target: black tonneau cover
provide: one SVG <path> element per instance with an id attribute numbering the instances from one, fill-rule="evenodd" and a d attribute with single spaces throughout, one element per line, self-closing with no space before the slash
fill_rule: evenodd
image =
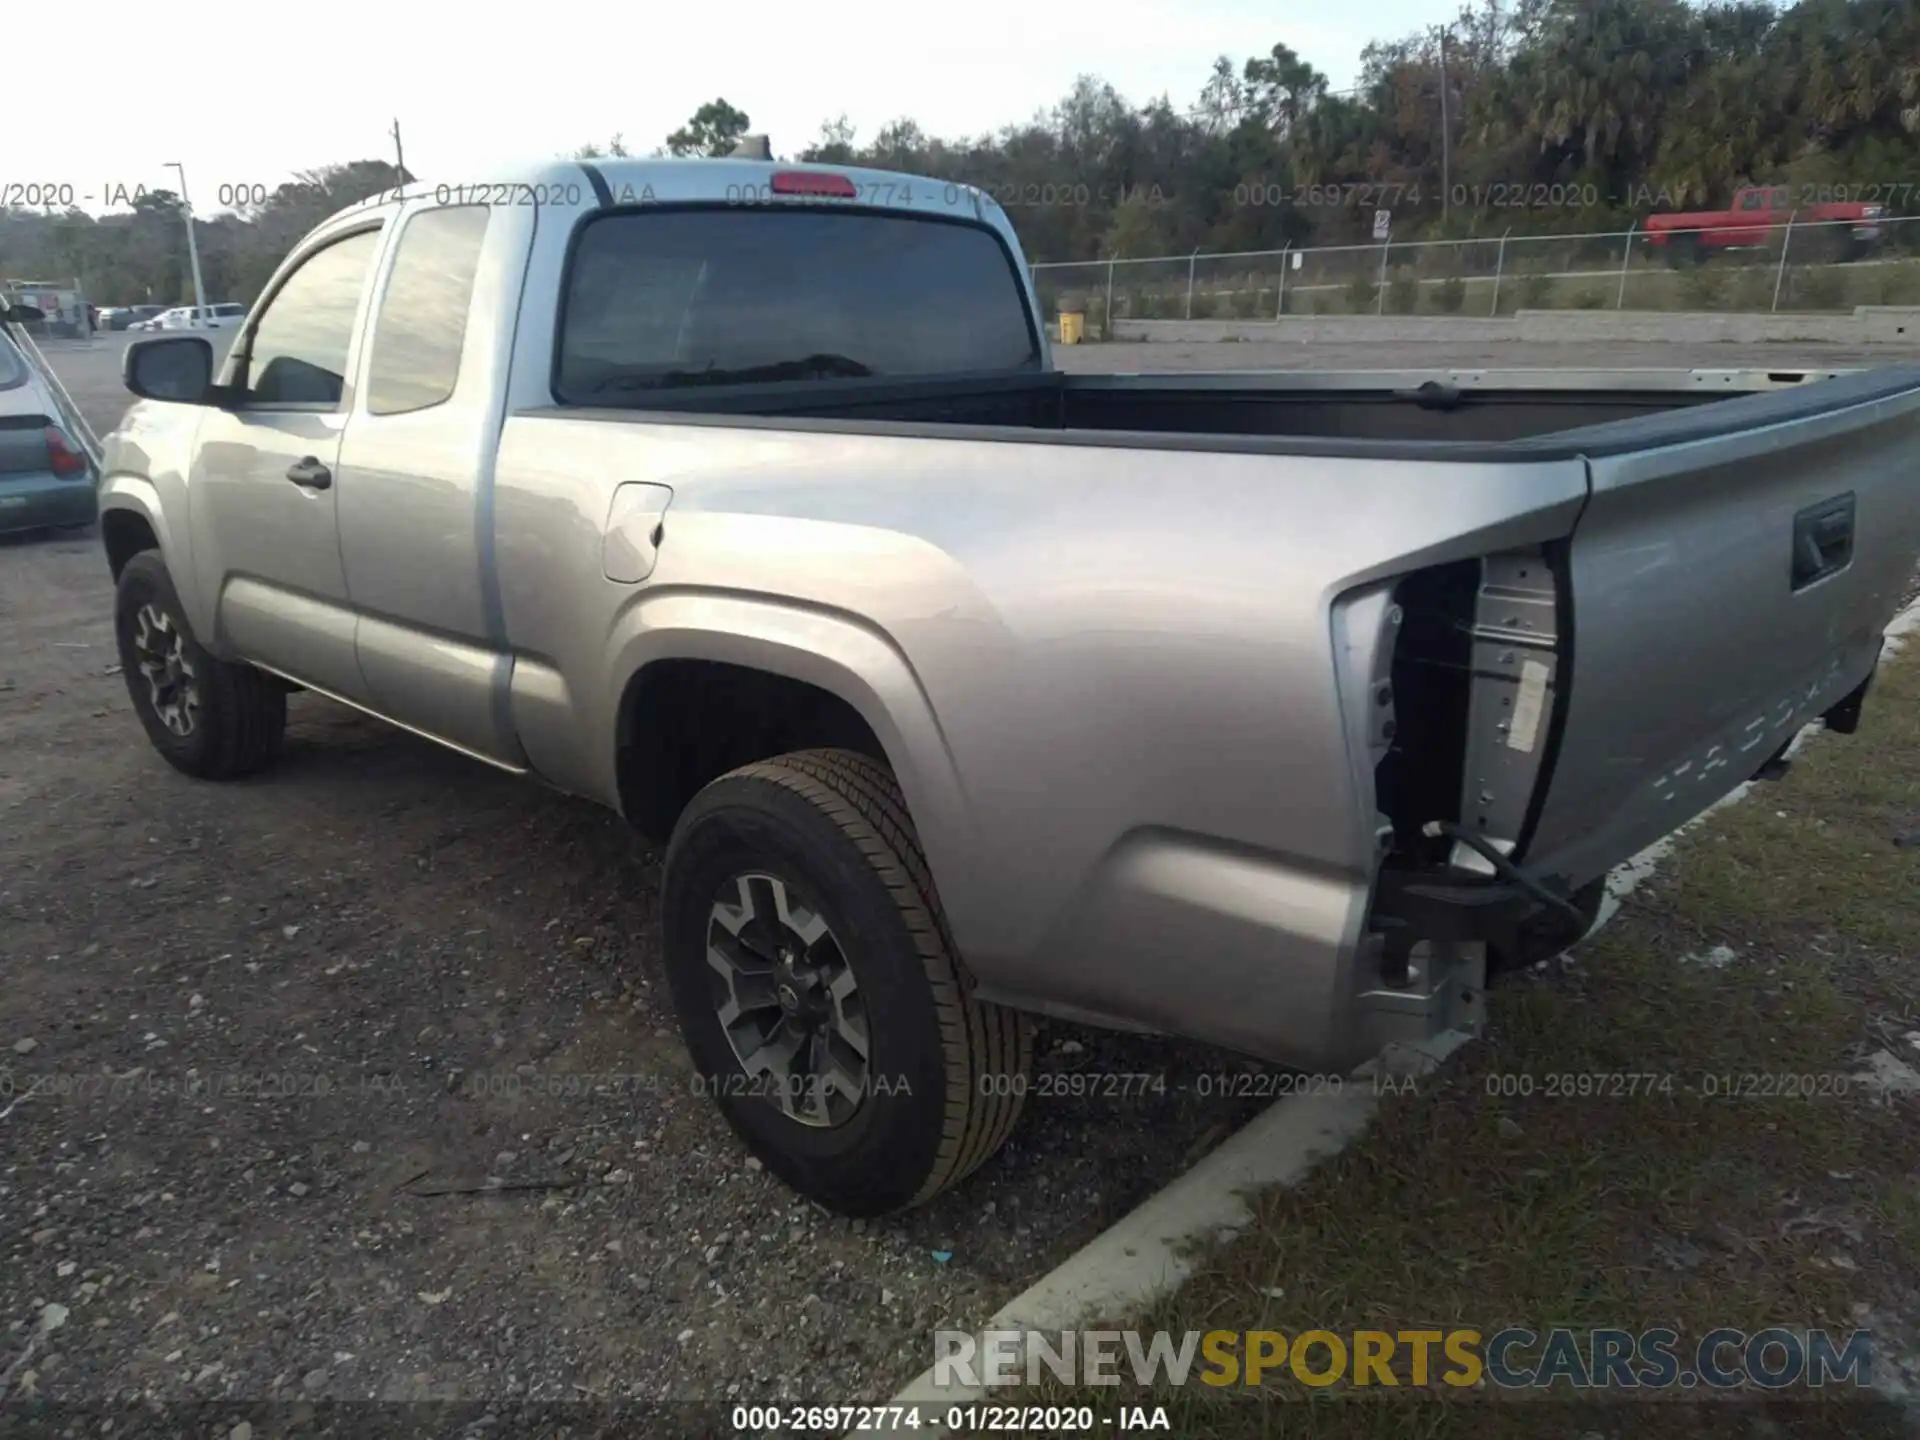
<path id="1" fill-rule="evenodd" d="M 723 387 L 648 396 L 644 408 L 538 407 L 522 413 L 594 416 L 611 421 L 1152 449 L 1479 462 L 1603 457 L 1643 448 L 1659 448 L 1802 420 L 1920 389 L 1920 363 L 1853 372 L 1786 371 L 1268 372 L 1141 375 L 1081 375 L 1041 371 Z"/>

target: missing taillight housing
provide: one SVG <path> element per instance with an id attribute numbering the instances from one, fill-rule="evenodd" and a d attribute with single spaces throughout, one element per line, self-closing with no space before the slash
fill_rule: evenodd
<path id="1" fill-rule="evenodd" d="M 1492 555 L 1417 572 L 1402 581 L 1395 595 L 1405 615 L 1392 666 L 1398 724 L 1393 748 L 1377 767 L 1376 782 L 1381 809 L 1393 821 L 1396 852 L 1416 864 L 1460 865 L 1478 871 L 1484 863 L 1457 849 L 1435 828 L 1454 825 L 1508 853 L 1525 840 L 1531 806 L 1546 758 L 1567 637 L 1560 609 L 1562 594 L 1552 557 L 1537 548 Z"/>
<path id="2" fill-rule="evenodd" d="M 1379 808 L 1393 823 L 1395 852 L 1438 859 L 1441 848 L 1427 842 L 1422 829 L 1430 820 L 1459 820 L 1471 678 L 1471 627 L 1481 563 L 1469 560 L 1420 571 L 1402 580 L 1394 595 L 1404 614 L 1392 664 L 1392 689 L 1397 723 L 1393 746 L 1375 770 Z"/>
<path id="3" fill-rule="evenodd" d="M 1485 944 L 1488 969 L 1523 964 L 1555 952 L 1575 940 L 1599 905 L 1598 884 L 1572 896 L 1525 870 L 1526 849 L 1552 777 L 1572 659 L 1572 616 L 1565 544 L 1560 542 L 1428 568 L 1403 577 L 1393 592 L 1403 616 L 1390 665 L 1395 722 L 1390 748 L 1375 766 L 1376 808 L 1392 822 L 1368 927 L 1379 944 L 1379 977 L 1388 990 L 1406 990 L 1426 971 L 1453 964 L 1457 945 Z M 1424 941 L 1433 947 L 1416 969 L 1416 950 Z"/>
<path id="4" fill-rule="evenodd" d="M 64 478 L 80 478 L 89 472 L 89 463 L 86 457 L 58 427 L 48 426 L 43 433 L 48 456 L 49 469 L 54 475 Z"/>

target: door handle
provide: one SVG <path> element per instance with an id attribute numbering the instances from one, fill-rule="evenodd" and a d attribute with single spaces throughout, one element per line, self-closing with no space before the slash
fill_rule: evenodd
<path id="1" fill-rule="evenodd" d="M 286 478 L 296 485 L 315 490 L 325 490 L 331 487 L 332 477 L 330 470 L 315 457 L 310 456 L 293 463 L 286 472 Z"/>
<path id="2" fill-rule="evenodd" d="M 1791 588 L 1797 591 L 1844 568 L 1851 562 L 1854 543 L 1856 505 L 1855 494 L 1851 492 L 1798 512 L 1794 519 Z"/>

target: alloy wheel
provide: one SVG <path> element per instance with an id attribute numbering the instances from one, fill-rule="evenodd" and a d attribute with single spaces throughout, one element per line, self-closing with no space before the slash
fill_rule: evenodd
<path id="1" fill-rule="evenodd" d="M 864 1005 L 848 959 L 827 922 L 799 887 L 771 874 L 755 872 L 735 876 L 721 886 L 708 914 L 706 959 L 712 974 L 712 996 L 718 1020 L 747 1078 L 745 1090 L 770 1098 L 790 1118 L 814 1128 L 832 1128 L 846 1123 L 858 1108 L 867 1088 L 870 1039 Z"/>
<path id="2" fill-rule="evenodd" d="M 191 735 L 197 724 L 201 701 L 198 673 L 186 651 L 185 635 L 171 614 L 149 602 L 138 611 L 133 642 L 138 668 L 146 683 L 149 703 L 155 714 L 170 732 L 183 738 Z"/>

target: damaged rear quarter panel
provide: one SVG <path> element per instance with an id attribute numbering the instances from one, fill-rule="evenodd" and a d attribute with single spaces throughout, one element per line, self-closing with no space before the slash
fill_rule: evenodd
<path id="1" fill-rule="evenodd" d="M 554 418 L 514 420 L 501 473 L 511 491 L 517 455 L 568 443 L 545 430 L 577 427 L 599 462 L 573 471 L 672 486 L 674 501 L 650 591 L 734 596 L 858 621 L 904 661 L 938 728 L 866 714 L 878 735 L 916 735 L 945 754 L 892 753 L 961 952 L 984 995 L 1058 1013 L 1161 1028 L 1304 1064 L 1340 1044 L 1345 955 L 1361 926 L 1376 851 L 1371 771 L 1340 676 L 1371 671 L 1373 655 L 1335 656 L 1340 597 L 1417 568 L 1564 537 L 1587 493 L 1579 460 L 1511 464 L 1217 452 L 1109 445 L 770 431 Z M 586 626 L 519 583 L 518 538 L 502 551 L 508 614 L 524 644 L 559 660 L 582 637 L 625 629 L 611 613 Z M 865 713 L 896 685 L 876 675 L 844 697 Z M 924 778 L 957 776 L 957 803 Z"/>

